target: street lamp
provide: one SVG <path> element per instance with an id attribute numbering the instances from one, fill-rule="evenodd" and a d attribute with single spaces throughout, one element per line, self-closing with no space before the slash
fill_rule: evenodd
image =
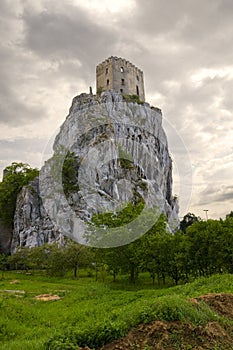
<path id="1" fill-rule="evenodd" d="M 206 220 L 208 220 L 208 210 L 206 209 L 204 210 L 203 210 L 206 214 Z"/>

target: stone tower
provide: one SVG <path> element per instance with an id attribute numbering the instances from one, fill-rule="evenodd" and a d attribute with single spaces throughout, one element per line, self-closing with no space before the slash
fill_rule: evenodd
<path id="1" fill-rule="evenodd" d="M 97 94 L 101 91 L 114 90 L 120 93 L 131 95 L 138 95 L 140 100 L 144 102 L 145 100 L 144 82 L 143 77 L 143 73 L 141 70 L 125 59 L 111 56 L 103 62 L 99 64 L 96 68 L 96 74 Z"/>

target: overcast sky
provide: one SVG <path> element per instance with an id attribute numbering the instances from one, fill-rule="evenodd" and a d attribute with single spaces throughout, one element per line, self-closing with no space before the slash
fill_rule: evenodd
<path id="1" fill-rule="evenodd" d="M 96 65 L 112 55 L 126 58 L 144 71 L 146 99 L 149 103 L 162 109 L 163 113 L 163 124 L 166 131 L 174 167 L 174 193 L 178 195 L 180 200 L 180 217 L 190 211 L 205 218 L 204 209 L 208 209 L 209 218 L 223 217 L 233 209 L 233 185 L 232 181 L 233 159 L 233 97 L 233 0 L 64 0 L 0 0 L 0 28 L 1 32 L 0 53 L 0 125 L 1 129 L 0 150 L 0 171 L 13 161 L 23 161 L 40 168 L 45 146 L 64 120 L 68 112 L 73 97 L 82 92 L 88 92 L 90 85 L 95 89 L 95 71 Z"/>

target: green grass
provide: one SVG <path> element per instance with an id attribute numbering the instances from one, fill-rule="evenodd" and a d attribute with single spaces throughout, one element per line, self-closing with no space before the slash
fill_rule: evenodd
<path id="1" fill-rule="evenodd" d="M 150 287 L 146 288 L 142 285 L 131 286 L 123 279 L 121 284 L 95 282 L 93 278 L 87 278 L 83 277 L 77 280 L 61 278 L 50 278 L 42 276 L 31 276 L 23 274 L 7 273 L 0 282 L 0 349 L 5 350 L 34 350 L 45 349 L 44 344 L 47 343 L 47 349 L 77 349 L 77 344 L 82 345 L 96 346 L 123 335 L 134 325 L 144 322 L 149 322 L 154 319 L 169 320 L 189 321 L 196 325 L 204 324 L 210 320 L 222 322 L 227 321 L 213 313 L 204 303 L 198 309 L 188 301 L 189 298 L 212 292 L 226 292 L 233 293 L 233 275 L 216 275 L 209 278 L 201 278 L 189 284 L 166 288 Z M 35 300 L 35 295 L 49 293 L 61 296 L 61 300 L 44 302 Z M 15 293 L 3 292 L 6 290 L 18 290 L 25 291 L 25 293 Z M 18 283 L 10 284 L 14 280 L 18 280 Z"/>

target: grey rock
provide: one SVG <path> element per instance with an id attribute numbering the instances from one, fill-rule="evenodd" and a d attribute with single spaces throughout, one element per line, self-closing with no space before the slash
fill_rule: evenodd
<path id="1" fill-rule="evenodd" d="M 121 94 L 114 91 L 105 91 L 99 97 L 89 94 L 81 94 L 73 99 L 69 114 L 60 129 L 53 146 L 54 154 L 59 154 L 59 157 L 47 161 L 41 170 L 40 177 L 28 186 L 24 187 L 18 198 L 15 219 L 12 247 L 13 252 L 20 246 L 36 246 L 57 241 L 62 243 L 64 235 L 83 243 L 87 243 L 83 231 L 93 215 L 109 211 L 117 211 L 135 198 L 135 193 L 141 197 L 145 203 L 146 208 L 166 214 L 171 231 L 178 225 L 178 202 L 172 195 L 172 162 L 169 154 L 166 135 L 162 127 L 162 114 L 158 108 L 151 108 L 147 102 L 142 105 L 124 101 Z M 78 190 L 65 196 L 63 191 L 62 180 L 62 166 L 68 149 L 77 156 L 77 178 Z"/>

